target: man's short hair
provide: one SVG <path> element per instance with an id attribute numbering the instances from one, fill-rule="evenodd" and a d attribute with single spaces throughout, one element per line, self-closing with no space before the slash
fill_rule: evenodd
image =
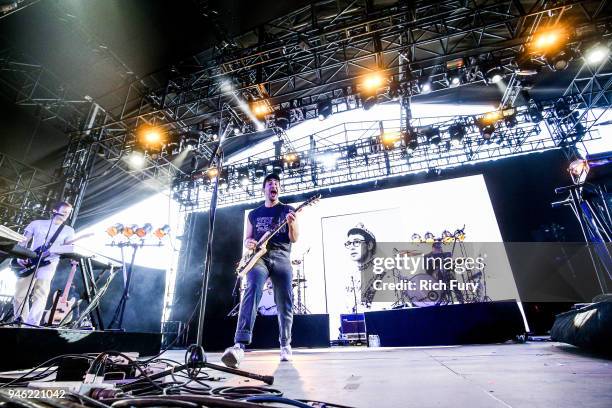
<path id="1" fill-rule="evenodd" d="M 280 183 L 281 181 L 280 176 L 276 173 L 269 173 L 264 179 L 262 184 L 262 188 L 264 188 L 268 180 L 272 179 L 276 180 Z"/>
<path id="2" fill-rule="evenodd" d="M 60 208 L 65 207 L 73 208 L 73 205 L 67 202 L 63 201 L 58 201 L 60 202 L 55 203 L 53 207 L 52 208 L 53 211 L 59 211 Z"/>
<path id="3" fill-rule="evenodd" d="M 363 223 L 358 223 L 355 227 L 351 228 L 347 233 L 347 237 L 351 235 L 360 235 L 364 237 L 366 243 L 373 243 L 372 251 L 375 251 L 376 247 L 376 239 L 373 233 L 367 229 L 365 227 Z"/>

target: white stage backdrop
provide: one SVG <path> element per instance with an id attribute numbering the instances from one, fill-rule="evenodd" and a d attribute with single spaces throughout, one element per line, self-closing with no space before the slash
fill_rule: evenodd
<path id="1" fill-rule="evenodd" d="M 303 272 L 307 281 L 305 291 L 302 295 L 305 305 L 311 313 L 328 313 L 330 317 L 330 335 L 332 339 L 338 338 L 341 313 L 349 313 L 356 302 L 351 282 L 358 276 L 356 263 L 345 246 L 348 231 L 360 223 L 374 235 L 377 243 L 411 243 L 414 232 L 424 236 L 426 232 L 431 232 L 438 238 L 444 230 L 454 231 L 465 227 L 466 242 L 475 243 L 503 242 L 484 179 L 481 175 L 473 176 L 323 199 L 316 205 L 305 209 L 299 214 L 300 239 L 292 248 L 291 256 L 293 260 L 303 261 Z M 495 265 L 486 264 L 486 282 L 487 296 L 493 300 L 519 299 L 509 262 L 504 252 L 495 256 Z M 359 305 L 358 311 L 390 308 L 391 303 L 376 302 L 368 310 Z M 375 256 L 393 256 L 379 251 Z M 295 206 L 300 203 L 287 202 Z"/>

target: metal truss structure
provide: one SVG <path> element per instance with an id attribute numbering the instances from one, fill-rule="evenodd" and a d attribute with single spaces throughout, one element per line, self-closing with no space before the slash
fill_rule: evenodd
<path id="1" fill-rule="evenodd" d="M 166 85 L 161 89 L 143 93 L 141 82 L 134 82 L 121 106 L 105 108 L 118 119 L 109 125 L 122 124 L 124 128 L 133 130 L 141 123 L 155 124 L 173 135 L 195 130 L 210 130 L 205 137 L 210 138 L 219 128 L 218 118 L 224 104 L 231 104 L 242 120 L 236 126 L 249 125 L 252 121 L 241 111 L 240 102 L 264 99 L 273 113 L 289 114 L 291 124 L 314 117 L 317 102 L 330 99 L 335 106 L 360 107 L 358 79 L 376 70 L 393 77 L 409 95 L 420 94 L 419 80 L 427 78 L 435 90 L 448 88 L 448 64 L 460 58 L 465 84 L 486 81 L 482 72 L 492 64 L 498 64 L 507 75 L 515 71 L 524 53 L 524 46 L 536 28 L 565 18 L 577 27 L 582 25 L 601 26 L 609 33 L 608 16 L 601 15 L 601 1 L 542 2 L 512 0 L 504 1 L 468 1 L 462 0 L 398 2 L 386 7 L 375 7 L 371 0 L 350 2 L 321 1 L 263 25 L 257 30 L 237 38 L 223 49 L 212 50 L 195 57 L 195 61 L 173 67 Z M 201 155 L 209 157 L 212 152 L 204 150 Z M 387 99 L 386 95 L 380 95 L 381 101 Z"/>
<path id="2" fill-rule="evenodd" d="M 527 105 L 509 110 L 505 117 L 497 120 L 493 134 L 484 137 L 480 122 L 483 116 L 474 116 L 423 118 L 413 120 L 413 133 L 406 133 L 399 118 L 395 120 L 346 123 L 308 136 L 293 140 L 294 151 L 290 162 L 274 148 L 257 152 L 244 159 L 232 162 L 225 167 L 216 179 L 210 180 L 205 170 L 176 179 L 173 187 L 175 200 L 179 202 L 183 211 L 207 210 L 210 200 L 213 181 L 220 184 L 219 206 L 260 200 L 260 185 L 263 175 L 274 171 L 283 173 L 283 188 L 285 194 L 303 193 L 327 187 L 351 184 L 422 171 L 439 171 L 446 168 L 516 155 L 559 148 L 551 134 L 541 127 L 559 119 L 564 114 L 553 101 L 541 104 L 535 112 L 533 106 Z M 592 140 L 598 136 L 587 132 L 582 135 L 582 140 Z M 384 142 L 387 137 L 391 137 L 391 142 Z"/>
<path id="3" fill-rule="evenodd" d="M 29 222 L 45 213 L 53 204 L 62 188 L 63 184 L 57 176 L 23 163 L 7 155 L 0 153 L 0 219 L 4 225 L 12 229 L 21 231 Z"/>

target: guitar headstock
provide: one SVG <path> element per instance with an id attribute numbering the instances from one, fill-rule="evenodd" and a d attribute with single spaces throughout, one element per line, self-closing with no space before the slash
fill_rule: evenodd
<path id="1" fill-rule="evenodd" d="M 297 210 L 298 211 L 306 207 L 314 204 L 321 200 L 321 194 L 317 194 L 311 197 L 300 205 Z"/>

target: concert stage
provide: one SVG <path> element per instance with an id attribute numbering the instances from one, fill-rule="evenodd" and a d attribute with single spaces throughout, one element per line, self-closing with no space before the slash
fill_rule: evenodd
<path id="1" fill-rule="evenodd" d="M 571 346 L 550 342 L 536 342 L 523 344 L 506 344 L 441 347 L 394 348 L 338 347 L 323 349 L 294 349 L 294 358 L 291 362 L 279 363 L 277 350 L 248 352 L 240 368 L 276 377 L 273 388 L 281 390 L 286 397 L 325 401 L 357 407 L 443 407 L 450 406 L 475 408 L 486 407 L 608 407 L 612 396 L 609 380 L 612 375 L 612 366 L 608 360 L 590 356 Z M 213 386 L 263 385 L 259 382 L 222 374 L 229 379 Z M 166 357 L 181 360 L 185 352 L 176 350 L 166 353 Z M 209 362 L 219 362 L 220 353 L 208 353 Z"/>
<path id="2" fill-rule="evenodd" d="M 147 333 L 112 331 L 96 331 L 65 329 L 35 328 L 0 328 L 0 337 L 2 344 L 2 351 L 0 361 L 0 370 L 9 370 L 30 368 L 38 365 L 54 357 L 65 354 L 96 353 L 111 350 L 125 352 L 137 352 L 142 356 L 149 356 L 157 354 L 160 350 L 161 338 L 161 333 Z"/>

